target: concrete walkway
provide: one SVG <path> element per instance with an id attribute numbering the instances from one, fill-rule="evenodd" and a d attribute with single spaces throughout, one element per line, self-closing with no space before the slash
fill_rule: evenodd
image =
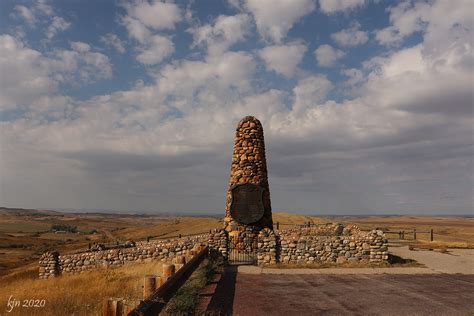
<path id="1" fill-rule="evenodd" d="M 411 251 L 406 247 L 389 247 L 391 253 L 406 259 L 414 259 L 427 267 L 359 268 L 293 269 L 280 269 L 251 266 L 231 266 L 227 268 L 211 302 L 211 310 L 216 315 L 363 315 L 474 315 L 474 250 L 451 250 L 446 254 L 426 250 L 418 251 Z"/>
<path id="2" fill-rule="evenodd" d="M 389 249 L 390 253 L 406 259 L 412 259 L 424 265 L 433 272 L 430 273 L 442 273 L 453 274 L 457 273 L 466 274 L 474 274 L 474 249 L 449 249 L 447 253 L 443 253 L 426 250 L 416 250 L 412 251 L 408 249 L 408 245 L 403 247 L 390 247 Z"/>
<path id="3" fill-rule="evenodd" d="M 471 316 L 474 309 L 474 275 L 449 274 L 397 275 L 388 274 L 366 275 L 360 274 L 332 275 L 328 274 L 316 275 L 259 274 L 237 273 L 235 267 L 229 267 L 224 276 L 211 302 L 212 309 L 210 315 L 240 315 L 244 316 L 259 315 L 280 315 L 284 316 L 295 315 L 368 315 L 462 315 Z"/>

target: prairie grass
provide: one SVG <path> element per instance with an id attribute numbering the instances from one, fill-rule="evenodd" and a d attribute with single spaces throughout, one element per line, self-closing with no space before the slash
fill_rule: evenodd
<path id="1" fill-rule="evenodd" d="M 37 268 L 31 268 L 11 274 L 0 279 L 0 316 L 7 313 L 7 303 L 9 298 L 20 300 L 32 299 L 47 300 L 44 308 L 25 307 L 16 307 L 7 315 L 102 315 L 102 303 L 105 297 L 122 297 L 126 299 L 141 299 L 144 275 L 150 274 L 161 275 L 162 269 L 162 262 L 142 263 L 130 264 L 120 267 L 90 271 L 75 275 L 67 275 L 56 278 L 44 280 L 38 279 Z"/>

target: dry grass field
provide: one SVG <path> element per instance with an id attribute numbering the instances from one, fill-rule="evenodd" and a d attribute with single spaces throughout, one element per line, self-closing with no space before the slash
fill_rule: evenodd
<path id="1" fill-rule="evenodd" d="M 0 316 L 9 311 L 8 301 L 20 300 L 22 306 L 25 299 L 42 300 L 46 302 L 44 307 L 28 307 L 16 306 L 7 315 L 100 315 L 102 311 L 102 302 L 105 297 L 122 297 L 128 299 L 142 299 L 142 291 L 143 277 L 148 274 L 160 275 L 162 270 L 161 262 L 141 264 L 131 264 L 118 268 L 89 271 L 76 275 L 70 275 L 53 279 L 41 280 L 37 278 L 37 268 L 31 267 L 20 272 L 13 273 L 0 279 L 1 284 L 0 291 Z"/>
<path id="2" fill-rule="evenodd" d="M 433 229 L 434 233 L 434 243 L 447 247 L 458 248 L 474 248 L 474 217 L 453 217 L 431 216 L 368 216 L 366 217 L 342 217 L 336 218 L 338 221 L 346 223 L 354 223 L 363 229 L 372 229 L 376 227 L 392 231 L 398 231 L 402 230 L 409 231 L 417 230 L 418 232 Z M 417 233 L 417 242 L 426 243 L 430 243 L 430 235 L 425 233 Z M 413 233 L 408 233 L 404 236 L 411 242 L 413 242 Z M 388 237 L 398 237 L 394 234 L 389 234 Z"/>
<path id="3" fill-rule="evenodd" d="M 162 238 L 207 232 L 211 229 L 221 227 L 222 223 L 219 219 L 207 217 L 175 217 L 155 215 L 106 214 L 90 213 L 64 213 L 49 211 L 0 209 L 0 276 L 6 274 L 13 269 L 24 266 L 36 261 L 42 253 L 49 249 L 55 249 L 62 253 L 67 253 L 82 249 L 86 249 L 90 243 L 99 242 L 105 243 L 110 242 L 130 240 L 138 241 L 147 239 L 147 237 Z M 62 225 L 77 226 L 77 232 L 55 233 L 51 231 L 52 225 Z"/>

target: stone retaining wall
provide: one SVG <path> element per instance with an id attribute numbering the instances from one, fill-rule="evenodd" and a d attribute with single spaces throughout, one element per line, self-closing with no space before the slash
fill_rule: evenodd
<path id="1" fill-rule="evenodd" d="M 387 239 L 381 230 L 375 230 L 368 232 L 361 232 L 356 225 L 327 224 L 308 228 L 301 228 L 276 231 L 267 228 L 259 231 L 257 249 L 257 261 L 259 265 L 265 265 L 278 263 L 285 264 L 301 264 L 330 263 L 341 264 L 347 262 L 355 262 L 380 263 L 388 261 Z M 209 247 L 219 252 L 226 258 L 228 257 L 228 247 L 229 237 L 227 231 L 221 230 L 209 234 Z"/>
<path id="2" fill-rule="evenodd" d="M 327 236 L 307 234 L 296 234 L 284 231 L 280 232 L 280 262 L 294 264 L 334 263 L 338 264 L 348 262 L 363 262 L 380 263 L 388 260 L 388 256 L 387 241 L 382 231 L 378 230 L 374 230 L 368 233 L 359 233 L 352 235 L 342 235 Z M 270 263 L 267 259 L 264 264 Z"/>
<path id="3" fill-rule="evenodd" d="M 56 251 L 44 253 L 41 257 L 39 263 L 39 278 L 48 278 L 57 276 L 62 273 L 77 273 L 102 267 L 119 266 L 129 263 L 138 262 L 150 262 L 154 260 L 167 261 L 171 261 L 174 257 L 184 255 L 191 255 L 192 250 L 197 251 L 200 246 L 205 246 L 209 238 L 207 234 L 197 236 L 173 239 L 174 240 L 159 240 L 147 242 L 137 242 L 135 247 L 97 251 L 84 252 L 72 254 L 60 255 Z"/>
<path id="4" fill-rule="evenodd" d="M 43 254 L 40 258 L 39 263 L 39 277 L 42 278 L 56 277 L 60 274 L 59 259 L 58 260 L 59 254 L 57 251 L 48 251 Z"/>
<path id="5" fill-rule="evenodd" d="M 348 262 L 355 262 L 380 263 L 388 261 L 387 241 L 383 232 L 379 230 L 375 230 L 368 232 L 362 232 L 354 225 L 329 224 L 312 227 L 275 231 L 269 228 L 254 230 L 250 226 L 235 236 L 229 236 L 230 233 L 223 229 L 197 236 L 180 238 L 169 240 L 155 240 L 148 242 L 137 242 L 135 247 L 97 251 L 93 251 L 62 255 L 55 251 L 45 252 L 39 260 L 39 278 L 46 278 L 55 277 L 62 273 L 77 273 L 102 267 L 119 266 L 132 262 L 171 261 L 174 257 L 184 255 L 191 255 L 191 251 L 206 245 L 211 249 L 218 252 L 227 260 L 229 252 L 229 243 L 235 241 L 236 246 L 256 242 L 256 248 L 257 261 L 258 265 L 281 264 L 300 264 L 331 263 L 340 264 Z"/>

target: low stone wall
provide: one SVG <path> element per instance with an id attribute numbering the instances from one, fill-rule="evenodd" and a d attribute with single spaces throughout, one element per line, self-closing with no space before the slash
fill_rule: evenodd
<path id="1" fill-rule="evenodd" d="M 296 264 L 333 263 L 338 264 L 348 262 L 365 262 L 380 263 L 388 260 L 388 256 L 387 241 L 382 231 L 378 230 L 374 230 L 368 233 L 363 233 L 359 232 L 353 235 L 342 235 L 326 236 L 308 234 L 296 234 L 284 231 L 280 232 L 280 263 Z M 265 260 L 264 264 L 271 263 Z"/>
<path id="2" fill-rule="evenodd" d="M 222 229 L 223 230 L 217 230 L 209 234 L 208 243 L 209 249 L 215 251 L 223 256 L 226 261 L 228 257 L 228 246 L 229 238 L 228 233 L 226 230 Z"/>
<path id="3" fill-rule="evenodd" d="M 280 241 L 280 237 L 275 234 L 274 230 L 270 229 L 264 229 L 259 232 L 258 238 L 257 262 L 259 265 L 268 264 L 275 264 L 280 261 L 277 252 L 279 248 Z"/>
<path id="4" fill-rule="evenodd" d="M 48 251 L 41 256 L 39 262 L 39 278 L 46 278 L 55 277 L 59 275 L 60 274 L 59 259 L 59 253 L 56 251 Z"/>
<path id="5" fill-rule="evenodd" d="M 190 255 L 192 250 L 197 251 L 199 247 L 207 244 L 209 238 L 207 234 L 196 236 L 170 240 L 156 240 L 148 242 L 137 242 L 135 247 L 107 250 L 76 253 L 72 254 L 60 255 L 56 252 L 48 252 L 42 255 L 39 264 L 39 278 L 47 278 L 57 276 L 62 273 L 77 273 L 102 267 L 117 266 L 135 262 L 150 262 L 154 260 L 166 261 L 170 261 L 177 256 Z"/>
<path id="6" fill-rule="evenodd" d="M 240 250 L 238 246 L 245 244 L 255 246 L 258 265 L 281 264 L 301 264 L 330 263 L 341 264 L 347 262 L 361 262 L 380 263 L 388 261 L 388 254 L 387 241 L 384 234 L 381 230 L 375 230 L 368 232 L 361 232 L 357 226 L 353 225 L 328 224 L 311 227 L 276 231 L 269 228 L 254 231 L 251 227 L 238 234 L 234 231 L 230 233 L 223 229 L 206 234 L 169 240 L 155 240 L 148 242 L 137 242 L 134 247 L 95 251 L 88 251 L 74 254 L 60 255 L 55 251 L 43 253 L 39 262 L 39 278 L 46 278 L 53 277 L 63 273 L 77 273 L 102 267 L 119 266 L 134 262 L 150 262 L 154 260 L 170 261 L 177 256 L 190 255 L 191 250 L 196 250 L 201 246 L 208 245 L 210 250 L 218 252 L 227 260 L 229 256 L 229 244 L 234 243 L 236 247 L 233 251 Z"/>
<path id="7" fill-rule="evenodd" d="M 387 241 L 384 234 L 381 230 L 375 230 L 368 232 L 363 232 L 355 225 L 328 224 L 311 227 L 276 231 L 266 228 L 259 231 L 257 249 L 257 264 L 266 265 L 278 263 L 285 264 L 301 264 L 330 263 L 341 264 L 347 262 L 361 262 L 380 263 L 388 261 L 388 254 Z M 222 254 L 224 258 L 228 258 L 229 244 L 232 238 L 224 229 L 209 234 L 209 247 Z"/>

